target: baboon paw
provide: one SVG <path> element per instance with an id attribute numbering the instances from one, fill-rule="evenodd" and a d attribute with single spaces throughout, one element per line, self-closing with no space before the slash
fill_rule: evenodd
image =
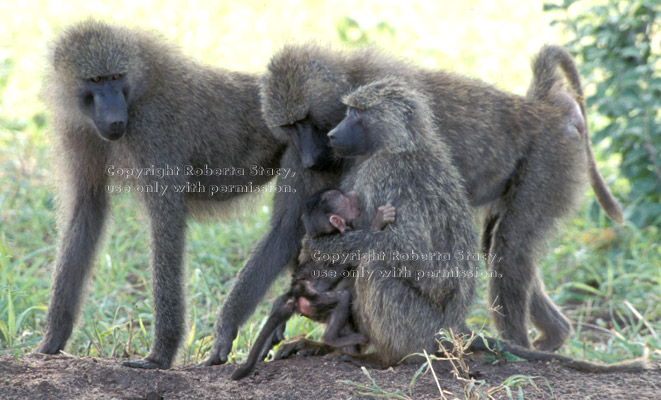
<path id="1" fill-rule="evenodd" d="M 169 367 L 145 358 L 146 359 L 131 361 L 127 361 L 121 362 L 121 365 L 127 367 L 138 369 L 168 369 Z"/>
<path id="2" fill-rule="evenodd" d="M 297 342 L 287 343 L 281 344 L 274 356 L 273 360 L 277 360 L 286 359 L 298 355 L 303 351 L 303 347 Z"/>
<path id="3" fill-rule="evenodd" d="M 558 321 L 553 330 L 549 332 L 544 332 L 534 339 L 532 345 L 535 349 L 548 352 L 553 352 L 559 349 L 573 332 L 573 328 L 569 322 L 563 319 Z"/>
<path id="4" fill-rule="evenodd" d="M 551 340 L 551 338 L 546 337 L 542 336 L 535 339 L 532 344 L 534 348 L 541 351 L 550 352 L 554 352 L 560 348 L 564 342 L 564 338 L 561 340 Z"/>
<path id="5" fill-rule="evenodd" d="M 198 365 L 201 367 L 220 365 L 225 364 L 227 361 L 227 357 L 223 358 L 219 355 L 221 354 L 217 352 L 216 353 L 212 353 L 208 358 Z"/>
<path id="6" fill-rule="evenodd" d="M 502 338 L 521 347 L 529 349 L 531 348 L 531 344 L 527 334 L 508 335 L 504 334 L 503 333 Z"/>
<path id="7" fill-rule="evenodd" d="M 64 344 L 59 341 L 53 340 L 48 340 L 44 339 L 39 345 L 36 350 L 37 353 L 46 354 L 56 354 L 60 352 L 64 348 Z"/>

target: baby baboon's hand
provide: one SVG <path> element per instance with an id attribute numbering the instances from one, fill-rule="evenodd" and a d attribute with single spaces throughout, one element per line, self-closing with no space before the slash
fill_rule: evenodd
<path id="1" fill-rule="evenodd" d="M 396 215 L 396 209 L 390 204 L 378 207 L 377 212 L 372 224 L 372 230 L 381 230 L 389 223 L 394 222 Z"/>

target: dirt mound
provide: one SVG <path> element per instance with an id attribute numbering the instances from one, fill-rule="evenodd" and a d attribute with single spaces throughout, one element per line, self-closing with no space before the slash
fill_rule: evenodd
<path id="1" fill-rule="evenodd" d="M 381 371 L 369 371 L 370 378 L 361 369 L 340 361 L 318 357 L 300 358 L 258 364 L 254 374 L 238 382 L 231 381 L 230 376 L 236 365 L 197 368 L 193 366 L 179 367 L 169 370 L 135 370 L 118 365 L 118 360 L 64 356 L 27 355 L 16 358 L 0 357 L 0 399 L 7 399 L 287 399 L 345 399 L 358 397 L 362 393 L 376 394 L 376 386 L 389 394 L 400 390 L 402 399 L 409 397 L 415 399 L 440 398 L 439 389 L 431 371 L 424 372 L 414 379 L 418 366 L 409 365 Z M 529 399 L 574 399 L 590 397 L 608 399 L 658 399 L 661 394 L 661 372 L 657 370 L 634 374 L 586 374 L 548 364 L 520 362 L 501 365 L 489 365 L 479 361 L 469 361 L 470 372 L 477 377 L 476 391 L 498 398 L 507 398 L 508 389 L 516 399 L 520 390 Z M 448 362 L 434 362 L 434 369 L 440 385 L 446 392 L 446 398 L 464 398 L 464 390 L 469 384 L 455 379 Z M 540 377 L 532 380 L 524 378 L 518 383 L 511 377 L 516 375 Z"/>

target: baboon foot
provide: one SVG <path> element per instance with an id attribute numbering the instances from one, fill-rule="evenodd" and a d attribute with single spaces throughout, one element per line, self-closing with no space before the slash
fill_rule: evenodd
<path id="1" fill-rule="evenodd" d="M 127 367 L 138 369 L 168 369 L 170 365 L 163 365 L 159 363 L 152 361 L 147 358 L 141 360 L 129 361 L 125 361 L 121 362 L 121 365 Z"/>
<path id="2" fill-rule="evenodd" d="M 212 354 L 205 360 L 201 363 L 200 362 L 199 366 L 210 366 L 219 365 L 223 364 L 227 362 L 227 357 L 223 358 L 222 359 L 219 352 L 212 352 Z"/>
<path id="3" fill-rule="evenodd" d="M 267 356 L 269 352 L 272 348 L 280 343 L 284 340 L 284 331 L 287 324 L 283 323 L 278 326 L 271 336 L 270 341 L 270 345 L 265 347 L 259 357 L 260 360 L 264 360 Z"/>
<path id="4" fill-rule="evenodd" d="M 306 339 L 301 339 L 283 343 L 282 343 L 274 356 L 274 360 L 286 359 L 295 356 L 320 356 L 325 355 L 335 350 L 334 348 L 322 343 Z"/>
<path id="5" fill-rule="evenodd" d="M 199 365 L 202 366 L 209 366 L 225 364 L 228 360 L 228 356 L 232 348 L 232 344 L 236 336 L 238 329 L 230 328 L 222 328 L 217 331 L 215 339 L 209 357 Z"/>
<path id="6" fill-rule="evenodd" d="M 52 339 L 45 337 L 44 338 L 37 348 L 36 352 L 44 354 L 55 354 L 60 352 L 64 347 L 66 343 L 66 340 L 63 341 L 61 340 Z"/>
<path id="7" fill-rule="evenodd" d="M 532 344 L 535 348 L 542 351 L 553 352 L 559 349 L 570 335 L 574 332 L 571 324 L 563 315 L 562 318 L 556 320 L 550 331 L 543 332 L 535 338 Z"/>
<path id="8" fill-rule="evenodd" d="M 509 331 L 504 330 L 501 335 L 502 338 L 511 343 L 513 343 L 524 348 L 531 348 L 530 340 L 527 333 L 525 329 L 519 329 L 513 330 L 513 329 Z"/>
<path id="9" fill-rule="evenodd" d="M 538 295 L 533 297 L 533 301 L 531 305 L 531 319 L 539 334 L 533 341 L 533 345 L 536 349 L 548 352 L 552 352 L 558 350 L 569 336 L 573 333 L 573 329 L 571 321 L 554 305 L 548 297 Z"/>

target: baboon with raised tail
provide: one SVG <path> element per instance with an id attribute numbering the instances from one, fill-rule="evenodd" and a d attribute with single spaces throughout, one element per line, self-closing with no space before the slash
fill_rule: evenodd
<path id="1" fill-rule="evenodd" d="M 275 134 L 290 143 L 282 163 L 298 172 L 295 186 L 301 195 L 276 198 L 270 229 L 242 270 L 236 284 L 224 302 L 216 328 L 214 345 L 206 365 L 225 362 L 239 327 L 251 313 L 277 274 L 294 261 L 304 231 L 300 219 L 303 200 L 320 187 L 337 186 L 354 161 L 340 158 L 332 151 L 327 134 L 345 117 L 346 109 L 340 100 L 356 88 L 382 78 L 395 75 L 427 97 L 436 131 L 448 148 L 448 153 L 464 181 L 471 206 L 486 215 L 483 221 L 482 248 L 496 256 L 488 267 L 503 278 L 489 279 L 489 303 L 500 311 L 492 315 L 496 329 L 504 338 L 525 347 L 531 346 L 526 328 L 529 320 L 538 328 L 539 336 L 532 342 L 537 349 L 552 350 L 559 348 L 572 331 L 571 323 L 546 294 L 536 262 L 555 226 L 578 205 L 588 175 L 600 203 L 609 216 L 619 223 L 622 219 L 621 209 L 598 174 L 589 145 L 582 94 L 576 66 L 566 50 L 557 46 L 544 46 L 533 64 L 534 81 L 527 97 L 507 93 L 480 81 L 444 71 L 421 68 L 386 56 L 372 49 L 341 52 L 310 44 L 286 45 L 272 57 L 262 81 L 262 106 L 265 120 Z M 569 82 L 568 86 L 556 71 L 559 66 Z"/>

